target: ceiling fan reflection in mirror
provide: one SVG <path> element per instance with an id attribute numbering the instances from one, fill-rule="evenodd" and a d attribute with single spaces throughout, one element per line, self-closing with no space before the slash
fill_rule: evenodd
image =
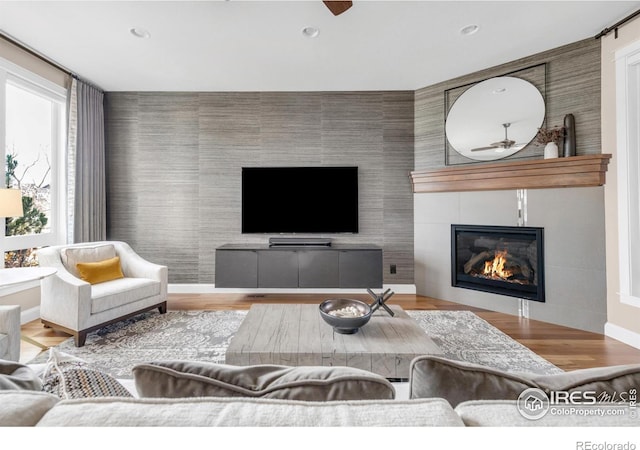
<path id="1" fill-rule="evenodd" d="M 470 149 L 470 151 L 482 151 L 493 150 L 499 153 L 505 150 L 510 149 L 514 150 L 522 148 L 525 144 L 516 144 L 516 142 L 508 138 L 508 128 L 512 123 L 503 123 L 502 126 L 504 127 L 505 137 L 503 140 L 493 143 L 488 146 Z"/>
<path id="2" fill-rule="evenodd" d="M 337 16 L 348 10 L 354 3 L 351 1 L 322 1 L 333 14 L 335 16 Z"/>

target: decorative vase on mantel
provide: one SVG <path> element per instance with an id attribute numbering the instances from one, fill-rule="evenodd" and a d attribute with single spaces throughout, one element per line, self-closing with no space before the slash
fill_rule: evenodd
<path id="1" fill-rule="evenodd" d="M 556 127 L 550 128 L 539 128 L 536 140 L 540 144 L 545 145 L 544 150 L 544 159 L 558 158 L 559 154 L 558 143 L 564 136 L 564 127 Z"/>
<path id="2" fill-rule="evenodd" d="M 575 119 L 573 114 L 567 114 L 564 119 L 564 123 L 565 135 L 563 146 L 563 157 L 569 157 L 576 156 L 576 142 Z"/>
<path id="3" fill-rule="evenodd" d="M 545 145 L 544 150 L 544 159 L 558 158 L 559 154 L 559 152 L 558 145 L 554 142 L 549 142 Z"/>

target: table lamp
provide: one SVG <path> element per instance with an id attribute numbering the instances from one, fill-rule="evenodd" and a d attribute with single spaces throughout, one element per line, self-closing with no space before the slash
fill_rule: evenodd
<path id="1" fill-rule="evenodd" d="M 0 189 L 0 218 L 5 217 L 18 217 L 23 216 L 22 194 L 19 189 Z M 48 350 L 48 347 L 21 333 L 21 339 L 39 347 L 44 350 Z M 5 272 L 3 267 L 0 267 L 3 273 L 8 273 L 9 284 L 14 284 L 16 281 L 21 282 L 20 276 L 12 278 L 12 276 L 15 272 L 8 270 Z M 0 278 L 0 286 L 4 284 Z M 30 273 L 26 273 L 27 278 Z M 30 270 L 30 268 L 25 270 Z"/>
<path id="2" fill-rule="evenodd" d="M 0 218 L 17 217 L 23 216 L 22 194 L 19 189 L 0 189 Z M 0 228 L 4 234 L 5 226 L 3 222 Z M 4 268 L 4 262 L 0 266 L 0 270 Z"/>
<path id="3" fill-rule="evenodd" d="M 22 195 L 20 190 L 16 189 L 0 189 L 0 217 L 15 217 L 22 216 L 23 214 Z"/>

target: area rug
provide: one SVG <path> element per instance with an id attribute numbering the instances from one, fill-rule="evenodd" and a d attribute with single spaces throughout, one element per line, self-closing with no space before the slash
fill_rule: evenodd
<path id="1" fill-rule="evenodd" d="M 406 311 L 419 324 L 442 350 L 447 358 L 470 362 L 510 372 L 523 372 L 534 373 L 542 375 L 560 373 L 564 371 L 530 350 L 478 316 L 470 311 Z"/>
<path id="2" fill-rule="evenodd" d="M 58 350 L 78 357 L 119 379 L 132 379 L 131 368 L 137 364 L 157 360 L 194 360 L 224 363 L 226 348 L 245 316 L 247 311 L 170 311 L 165 314 L 149 312 L 109 326 L 88 335 L 85 347 L 76 348 L 72 337 L 56 346 Z M 542 374 L 561 373 L 560 369 L 512 339 L 470 311 L 407 311 L 443 351 L 448 358 L 471 362 L 512 372 L 528 372 Z M 29 363 L 44 363 L 48 357 L 48 352 L 44 352 Z"/>

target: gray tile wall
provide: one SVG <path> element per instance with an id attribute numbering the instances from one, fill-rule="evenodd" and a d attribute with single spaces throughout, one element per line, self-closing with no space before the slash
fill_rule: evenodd
<path id="1" fill-rule="evenodd" d="M 602 333 L 606 317 L 605 237 L 603 187 L 527 190 L 528 225 L 545 227 L 545 243 L 546 303 L 530 302 L 530 318 L 590 331 Z M 444 166 L 444 89 L 499 75 L 532 65 L 547 62 L 547 114 L 550 125 L 561 124 L 566 113 L 573 113 L 577 121 L 577 154 L 597 154 L 608 150 L 600 148 L 600 41 L 590 39 L 577 43 L 416 91 L 416 169 L 437 168 Z M 417 293 L 510 314 L 518 314 L 518 299 L 509 297 L 452 287 L 450 269 L 450 225 L 454 223 L 517 226 L 517 199 L 515 190 L 480 192 L 423 193 L 414 195 L 415 239 L 415 273 Z M 542 148 L 533 147 L 523 154 L 525 158 L 542 158 Z"/>
<path id="2" fill-rule="evenodd" d="M 187 93 L 109 92 L 105 101 L 108 203 L 107 208 L 108 238 L 127 241 L 145 258 L 168 266 L 170 283 L 213 283 L 215 274 L 215 248 L 226 243 L 266 243 L 269 236 L 241 234 L 241 166 L 321 165 L 355 165 L 359 167 L 360 215 L 360 233 L 355 235 L 331 235 L 337 243 L 376 243 L 384 248 L 384 283 L 414 283 L 413 232 L 413 196 L 408 175 L 414 165 L 414 92 L 284 93 Z M 389 264 L 397 264 L 397 274 L 389 274 Z"/>
<path id="3" fill-rule="evenodd" d="M 528 226 L 544 227 L 545 245 L 545 303 L 529 301 L 531 318 L 585 330 L 602 333 L 606 317 L 606 297 L 603 187 L 586 188 L 541 189 L 527 191 Z M 460 192 L 421 194 L 415 194 L 415 273 L 417 293 L 424 295 L 509 314 L 518 314 L 519 299 L 460 288 L 451 287 L 451 249 L 450 242 L 451 224 L 470 224 L 516 226 L 517 196 L 514 190 L 489 192 Z"/>

